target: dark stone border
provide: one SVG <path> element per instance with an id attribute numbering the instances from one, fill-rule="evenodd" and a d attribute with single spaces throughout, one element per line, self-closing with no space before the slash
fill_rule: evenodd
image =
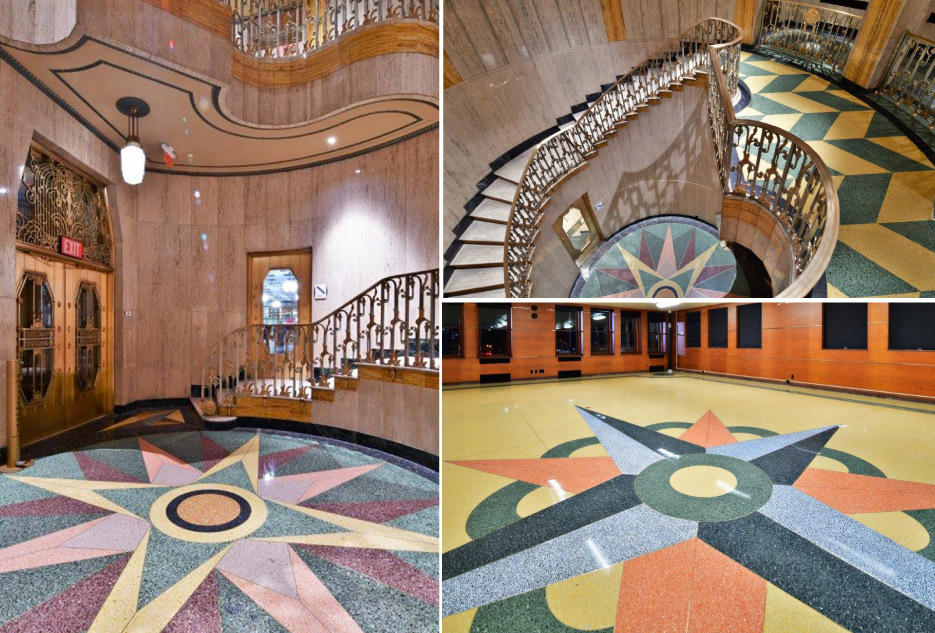
<path id="1" fill-rule="evenodd" d="M 252 511 L 248 502 L 240 496 L 228 491 L 217 489 L 204 489 L 191 491 L 178 496 L 169 503 L 166 509 L 166 514 L 169 521 L 180 528 L 190 531 L 205 533 L 219 533 L 235 528 L 247 521 L 251 515 Z M 213 525 L 201 525 L 189 523 L 178 514 L 178 507 L 187 499 L 206 494 L 214 494 L 229 498 L 237 502 L 240 509 L 237 517 L 223 524 Z"/>

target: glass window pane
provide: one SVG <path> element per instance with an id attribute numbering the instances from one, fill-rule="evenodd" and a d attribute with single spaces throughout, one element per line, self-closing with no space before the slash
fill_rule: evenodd
<path id="1" fill-rule="evenodd" d="M 579 353 L 579 334 L 577 331 L 559 330 L 556 333 L 556 354 L 569 354 L 573 355 Z"/>
<path id="2" fill-rule="evenodd" d="M 488 356 L 509 355 L 509 330 L 505 329 L 485 329 L 479 331 L 479 354 L 482 356 Z"/>
<path id="3" fill-rule="evenodd" d="M 460 328 L 443 327 L 442 334 L 442 354 L 445 356 L 461 356 L 461 332 Z"/>
<path id="4" fill-rule="evenodd" d="M 462 311 L 462 304 L 443 304 L 443 325 L 446 327 L 461 327 Z"/>
<path id="5" fill-rule="evenodd" d="M 508 308 L 496 306 L 478 306 L 478 325 L 480 329 L 507 329 L 509 324 Z"/>
<path id="6" fill-rule="evenodd" d="M 274 269 L 269 271 L 263 282 L 262 304 L 263 310 L 263 323 L 267 325 L 280 324 L 298 324 L 299 281 L 291 269 Z"/>
<path id="7" fill-rule="evenodd" d="M 556 308 L 555 312 L 556 320 L 556 329 L 578 329 L 579 316 L 580 312 L 576 309 Z"/>
<path id="8" fill-rule="evenodd" d="M 101 336 L 100 327 L 101 315 L 99 299 L 95 287 L 91 285 L 81 285 L 76 303 L 76 319 L 77 323 L 76 338 L 76 381 L 80 390 L 90 390 L 95 387 L 100 368 L 101 350 Z"/>

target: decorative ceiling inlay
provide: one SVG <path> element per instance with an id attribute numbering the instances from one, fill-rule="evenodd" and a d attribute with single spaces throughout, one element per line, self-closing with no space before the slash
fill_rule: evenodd
<path id="1" fill-rule="evenodd" d="M 194 75 L 85 35 L 70 47 L 56 51 L 32 51 L 0 43 L 0 56 L 88 127 L 116 152 L 124 142 L 125 117 L 117 111 L 116 100 L 130 93 L 153 105 L 142 144 L 147 156 L 147 171 L 178 174 L 239 175 L 270 173 L 333 162 L 372 151 L 438 127 L 438 103 L 423 95 L 393 95 L 361 102 L 307 123 L 284 126 L 253 125 L 230 116 L 221 109 L 219 97 L 222 87 Z M 175 167 L 167 167 L 161 146 L 164 142 L 176 149 Z"/>

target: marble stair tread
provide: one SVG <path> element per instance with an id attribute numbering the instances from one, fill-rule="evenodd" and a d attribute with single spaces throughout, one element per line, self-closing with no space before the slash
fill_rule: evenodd
<path id="1" fill-rule="evenodd" d="M 459 251 L 451 261 L 450 266 L 454 268 L 486 267 L 493 266 L 497 266 L 502 268 L 504 253 L 503 245 L 473 244 L 463 244 Z"/>
<path id="2" fill-rule="evenodd" d="M 512 204 L 517 188 L 517 184 L 498 178 L 481 192 L 483 196 L 496 200 Z"/>
<path id="3" fill-rule="evenodd" d="M 502 267 L 493 267 L 489 268 L 481 268 L 455 269 L 445 286 L 445 294 L 455 294 L 476 293 L 499 288 L 500 292 L 504 292 L 504 273 Z"/>
<path id="4" fill-rule="evenodd" d="M 474 220 L 468 226 L 464 232 L 459 236 L 460 241 L 464 243 L 493 243 L 502 245 L 506 237 L 506 225 L 498 223 Z"/>
<path id="5" fill-rule="evenodd" d="M 577 121 L 585 114 L 586 110 L 581 110 L 583 111 L 576 112 L 572 114 L 573 118 Z"/>
<path id="6" fill-rule="evenodd" d="M 528 161 L 536 146 L 534 146 L 511 160 L 505 165 L 495 172 L 495 175 L 500 178 L 515 183 L 519 183 L 522 177 L 523 172 Z"/>
<path id="7" fill-rule="evenodd" d="M 572 127 L 575 125 L 575 121 L 570 121 L 568 122 L 563 124 L 559 126 L 559 130 L 563 131 Z"/>
<path id="8" fill-rule="evenodd" d="M 511 208 L 511 204 L 495 200 L 486 197 L 470 214 L 472 219 L 479 219 L 491 222 L 496 222 L 504 224 L 508 222 Z"/>
<path id="9" fill-rule="evenodd" d="M 500 287 L 499 288 L 472 293 L 469 293 L 458 295 L 458 299 L 462 298 L 466 299 L 471 298 L 496 298 L 505 299 L 505 292 L 504 288 Z"/>

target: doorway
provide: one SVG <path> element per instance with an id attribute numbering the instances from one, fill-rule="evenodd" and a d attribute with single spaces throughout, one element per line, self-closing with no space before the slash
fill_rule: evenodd
<path id="1" fill-rule="evenodd" d="M 248 254 L 248 325 L 303 324 L 311 324 L 312 312 L 312 265 L 311 248 L 296 250 Z"/>
<path id="2" fill-rule="evenodd" d="M 23 443 L 28 444 L 91 421 L 113 412 L 113 275 L 109 271 L 79 265 L 52 257 L 18 250 L 16 255 L 17 289 L 17 357 L 20 362 L 20 432 Z"/>

